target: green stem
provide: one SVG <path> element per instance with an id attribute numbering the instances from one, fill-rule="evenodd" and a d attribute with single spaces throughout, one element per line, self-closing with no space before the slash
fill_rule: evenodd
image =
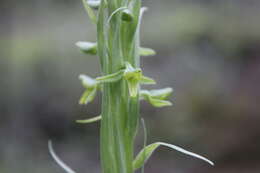
<path id="1" fill-rule="evenodd" d="M 102 173 L 133 173 L 134 171 L 132 165 L 133 162 L 134 140 L 137 129 L 137 125 L 139 120 L 139 96 L 131 98 L 128 91 L 128 87 L 126 81 L 122 79 L 117 82 L 103 84 L 102 107 L 101 134 L 101 153 Z M 139 54 L 135 54 L 138 50 L 139 45 L 134 45 L 139 42 L 136 32 L 139 15 L 139 10 L 136 10 L 137 15 L 136 20 L 130 23 L 122 21 L 119 13 L 113 13 L 113 11 L 129 3 L 128 1 L 122 0 L 109 0 L 107 6 L 108 9 L 105 8 L 105 1 L 103 0 L 99 9 L 97 33 L 98 33 L 98 51 L 101 63 L 101 66 L 103 75 L 108 75 L 116 72 L 123 68 L 126 61 L 129 61 L 135 68 L 139 61 Z M 132 2 L 134 6 L 140 6 L 140 1 Z M 132 31 L 126 30 L 127 27 L 132 29 Z M 108 17 L 112 14 L 111 18 Z"/>

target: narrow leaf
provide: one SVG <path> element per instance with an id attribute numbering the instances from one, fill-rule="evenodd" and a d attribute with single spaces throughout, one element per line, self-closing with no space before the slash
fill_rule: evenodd
<path id="1" fill-rule="evenodd" d="M 152 56 L 156 54 L 156 53 L 153 49 L 140 47 L 139 50 L 140 57 L 141 56 Z"/>
<path id="2" fill-rule="evenodd" d="M 101 83 L 108 83 L 115 82 L 121 79 L 122 79 L 122 77 L 124 72 L 125 71 L 121 70 L 115 73 L 103 76 L 96 78 L 97 81 Z"/>
<path id="3" fill-rule="evenodd" d="M 54 150 L 52 145 L 52 141 L 50 140 L 48 141 L 48 145 L 49 153 L 50 153 L 52 157 L 58 165 L 68 173 L 77 173 L 74 171 L 61 160 L 56 154 Z"/>
<path id="4" fill-rule="evenodd" d="M 163 146 L 166 146 L 167 147 L 175 150 L 182 153 L 193 157 L 204 161 L 208 163 L 213 166 L 214 166 L 214 163 L 208 159 L 203 156 L 197 154 L 184 149 L 178 146 L 162 142 L 159 142 L 157 143 Z"/>
<path id="5" fill-rule="evenodd" d="M 142 167 L 150 157 L 156 148 L 159 147 L 159 144 L 155 143 L 153 144 L 151 144 L 147 146 L 143 149 L 140 152 L 136 157 L 134 161 L 133 162 L 133 169 L 136 170 Z"/>
<path id="6" fill-rule="evenodd" d="M 90 42 L 86 42 L 80 41 L 76 43 L 76 46 L 80 48 L 79 49 L 83 52 L 87 54 L 96 55 L 97 53 L 97 43 Z"/>
<path id="7" fill-rule="evenodd" d="M 97 22 L 97 19 L 95 13 L 94 12 L 89 5 L 87 1 L 88 0 L 82 0 L 83 4 L 85 9 L 88 14 L 89 17 L 94 24 L 98 23 Z"/>
<path id="8" fill-rule="evenodd" d="M 137 156 L 133 163 L 133 167 L 135 170 L 141 168 L 143 164 L 147 161 L 155 150 L 160 146 L 165 146 L 169 148 L 173 149 L 184 154 L 200 159 L 208 163 L 213 166 L 214 164 L 213 162 L 202 156 L 186 150 L 180 147 L 170 144 L 162 142 L 158 142 L 151 144 L 147 146 L 143 149 L 140 152 Z M 143 153 L 145 153 L 145 159 L 143 159 Z"/>
<path id="9" fill-rule="evenodd" d="M 100 116 L 97 116 L 93 118 L 82 120 L 76 120 L 77 123 L 80 123 L 84 124 L 96 122 L 101 120 L 102 116 L 101 118 L 101 114 Z"/>

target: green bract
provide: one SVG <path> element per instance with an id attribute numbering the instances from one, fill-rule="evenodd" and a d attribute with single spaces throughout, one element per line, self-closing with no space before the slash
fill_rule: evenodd
<path id="1" fill-rule="evenodd" d="M 212 165 L 214 164 L 204 157 L 188 151 L 174 145 L 162 142 L 156 142 L 146 146 L 146 130 L 143 119 L 142 122 L 144 129 L 144 147 L 136 157 L 134 157 L 134 144 L 136 135 L 138 131 L 138 125 L 141 119 L 139 114 L 140 100 L 145 100 L 156 107 L 163 107 L 173 105 L 170 101 L 166 100 L 173 91 L 171 88 L 167 88 L 155 90 L 149 90 L 141 89 L 142 85 L 147 84 L 155 84 L 154 80 L 143 75 L 143 71 L 140 67 L 140 56 L 150 56 L 155 54 L 155 51 L 149 48 L 140 47 L 140 28 L 142 16 L 146 8 L 141 6 L 141 0 L 82 0 L 87 13 L 97 29 L 97 43 L 89 42 L 79 42 L 75 44 L 85 53 L 94 55 L 98 54 L 102 76 L 92 78 L 86 75 L 80 75 L 79 77 L 85 90 L 82 95 L 79 102 L 81 104 L 87 104 L 93 100 L 98 90 L 102 91 L 102 98 L 101 115 L 96 117 L 84 120 L 77 120 L 78 123 L 91 123 L 101 120 L 101 127 L 100 148 L 102 173 L 134 173 L 134 171 L 142 167 L 144 172 L 144 165 L 158 146 L 164 146 L 205 161 Z M 54 152 L 51 141 L 49 144 L 49 151 L 56 162 L 68 173 L 75 173 L 72 169 L 67 166 Z"/>
<path id="2" fill-rule="evenodd" d="M 129 91 L 130 97 L 136 97 L 138 93 L 139 88 L 139 84 L 155 84 L 155 81 L 153 79 L 146 77 L 142 75 L 142 70 L 139 68 L 133 68 L 131 64 L 128 62 L 125 63 L 126 68 L 124 72 L 124 78 L 127 82 Z"/>
<path id="3" fill-rule="evenodd" d="M 85 88 L 85 90 L 79 101 L 80 104 L 87 104 L 92 101 L 93 101 L 96 95 L 96 94 L 98 87 L 98 82 L 94 79 L 93 79 L 88 76 L 84 75 L 80 75 L 79 78 L 82 82 L 82 84 Z"/>

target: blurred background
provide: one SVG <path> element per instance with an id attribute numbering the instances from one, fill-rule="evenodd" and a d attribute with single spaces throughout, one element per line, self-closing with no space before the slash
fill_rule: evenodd
<path id="1" fill-rule="evenodd" d="M 178 145 L 208 157 L 216 163 L 216 167 L 211 167 L 203 162 L 164 148 L 158 149 L 146 165 L 146 173 L 260 173 L 260 107 L 260 26 L 259 17 L 260 1 L 256 0 L 243 1 L 239 0 L 143 0 L 143 4 L 149 7 L 149 11 L 144 15 L 142 27 L 142 45 L 157 50 L 157 56 L 142 58 L 142 66 L 145 75 L 153 77 L 158 84 L 149 88 L 173 87 L 175 91 L 171 99 L 175 106 L 157 109 L 146 103 L 142 103 L 141 113 L 146 121 L 148 132 L 148 142 L 164 141 Z M 64 172 L 54 162 L 48 153 L 47 140 L 52 139 L 55 150 L 60 157 L 79 173 L 100 173 L 99 140 L 99 123 L 84 125 L 75 124 L 75 120 L 94 116 L 100 114 L 100 94 L 91 105 L 85 106 L 78 105 L 78 100 L 83 90 L 77 75 L 84 73 L 94 77 L 99 75 L 100 69 L 97 57 L 84 55 L 73 45 L 78 41 L 95 41 L 96 37 L 95 28 L 90 22 L 83 8 L 80 0 L 33 0 L 19 1 L 1 0 L 0 31 L 0 118 L 0 173 L 60 173 Z M 137 136 L 136 151 L 140 150 L 142 143 L 142 132 Z"/>

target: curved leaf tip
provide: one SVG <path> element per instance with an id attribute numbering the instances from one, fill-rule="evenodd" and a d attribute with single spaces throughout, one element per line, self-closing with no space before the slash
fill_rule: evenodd
<path id="1" fill-rule="evenodd" d="M 160 145 L 165 146 L 169 148 L 173 149 L 187 155 L 191 156 L 195 158 L 197 158 L 206 162 L 213 166 L 214 166 L 214 163 L 205 157 L 195 153 L 189 151 L 182 148 L 178 146 L 162 142 L 156 142 Z"/>
<path id="2" fill-rule="evenodd" d="M 165 146 L 169 148 L 173 149 L 187 155 L 200 159 L 208 163 L 213 166 L 214 166 L 214 163 L 208 159 L 202 156 L 186 150 L 182 148 L 175 145 L 170 144 L 162 142 L 158 142 L 151 144 L 147 146 L 143 149 L 140 152 L 136 157 L 134 161 L 133 162 L 133 167 L 135 170 L 141 168 L 150 157 L 155 150 L 160 146 Z"/>
<path id="3" fill-rule="evenodd" d="M 49 153 L 50 153 L 52 157 L 55 161 L 62 169 L 68 173 L 77 173 L 74 171 L 61 160 L 56 154 L 54 150 L 52 145 L 52 141 L 50 140 L 48 141 L 48 145 Z"/>

